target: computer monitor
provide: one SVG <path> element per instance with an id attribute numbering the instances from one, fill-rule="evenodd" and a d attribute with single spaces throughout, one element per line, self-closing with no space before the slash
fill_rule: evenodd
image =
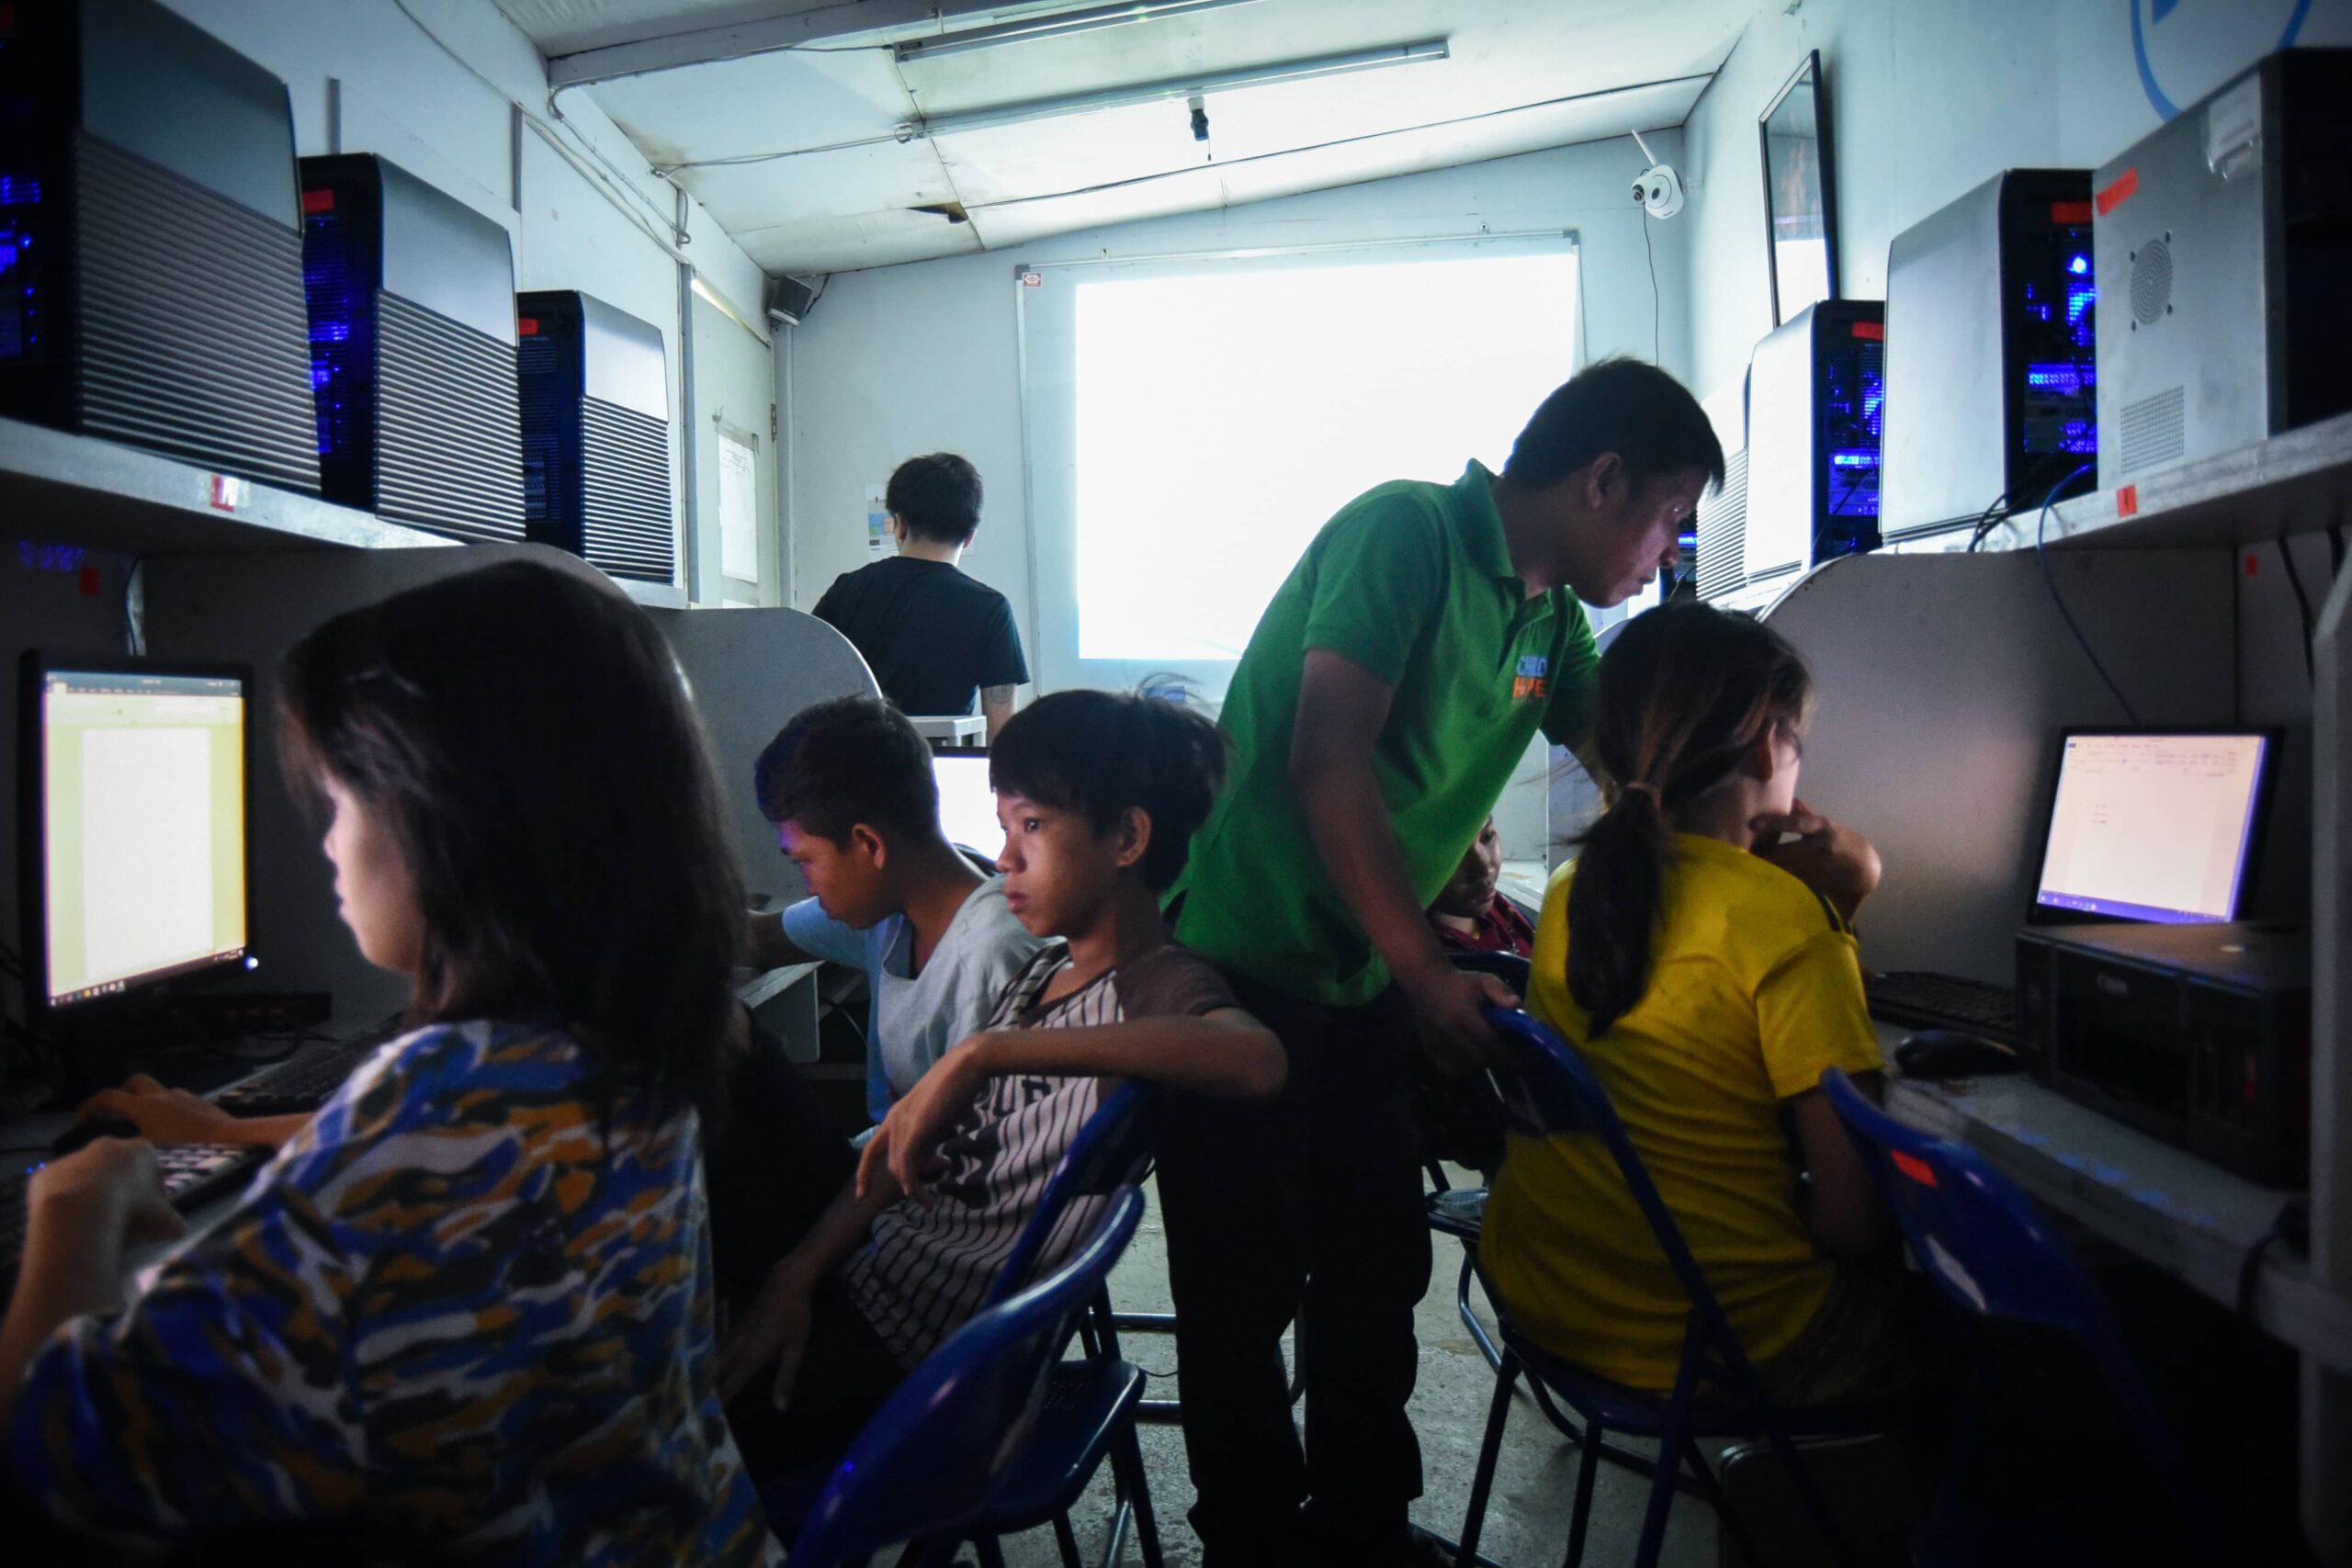
<path id="1" fill-rule="evenodd" d="M 50 658 L 34 651 L 24 656 L 21 829 L 28 1000 L 51 1017 L 105 1011 L 104 1003 L 159 990 L 167 980 L 243 964 L 248 950 L 248 757 L 250 672 L 242 669 Z"/>
<path id="2" fill-rule="evenodd" d="M 2266 802 L 2278 735 L 2267 730 L 2145 731 L 2070 730 L 2064 734 L 2035 899 L 2036 919 L 2120 919 L 2169 923 L 2220 922 L 2240 918 Z"/>
<path id="3" fill-rule="evenodd" d="M 989 781 L 988 752 L 982 748 L 940 748 L 934 751 L 933 769 L 940 799 L 940 818 L 944 837 L 952 843 L 978 852 L 993 863 L 1001 852 L 1005 836 L 997 817 L 995 795 Z"/>

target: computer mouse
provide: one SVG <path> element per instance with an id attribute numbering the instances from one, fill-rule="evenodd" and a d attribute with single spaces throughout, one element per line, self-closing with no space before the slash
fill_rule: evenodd
<path id="1" fill-rule="evenodd" d="M 119 1117 L 102 1116 L 76 1122 L 58 1136 L 51 1145 L 50 1152 L 53 1158 L 74 1153 L 100 1137 L 137 1138 L 144 1136 L 135 1123 Z"/>
<path id="2" fill-rule="evenodd" d="M 1964 1078 L 2015 1073 L 2023 1066 L 2014 1048 L 1992 1040 L 1956 1030 L 1927 1029 L 1912 1033 L 1894 1048 L 1894 1061 L 1906 1077 L 1939 1078 Z"/>

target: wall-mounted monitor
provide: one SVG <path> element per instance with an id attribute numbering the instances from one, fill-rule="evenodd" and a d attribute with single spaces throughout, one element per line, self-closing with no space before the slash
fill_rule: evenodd
<path id="1" fill-rule="evenodd" d="M 1809 306 L 1838 296 L 1832 140 L 1818 51 L 1811 51 L 1758 117 L 1767 230 L 1768 274 L 1775 326 L 1786 321 Z"/>

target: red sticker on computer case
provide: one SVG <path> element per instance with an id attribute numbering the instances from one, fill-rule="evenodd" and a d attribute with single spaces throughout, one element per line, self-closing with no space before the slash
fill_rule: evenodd
<path id="1" fill-rule="evenodd" d="M 2096 194 L 2095 200 L 2098 213 L 2102 216 L 2109 214 L 2137 192 L 2136 168 L 2128 168 L 2122 174 Z"/>

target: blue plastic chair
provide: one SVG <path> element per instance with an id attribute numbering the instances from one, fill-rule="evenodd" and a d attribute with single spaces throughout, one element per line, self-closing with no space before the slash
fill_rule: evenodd
<path id="1" fill-rule="evenodd" d="M 1050 1377 L 1037 1431 L 975 1531 L 989 1539 L 1050 1523 L 1065 1568 L 1079 1568 L 1080 1557 L 1069 1513 L 1105 1459 L 1111 1463 L 1118 1502 L 1102 1559 L 1104 1568 L 1116 1564 L 1131 1524 L 1148 1568 L 1162 1568 L 1163 1558 L 1136 1428 L 1146 1375 L 1122 1359 L 1106 1283 L 1099 1288 L 1078 1325 L 1086 1356 L 1058 1364 Z M 1114 1091 L 1080 1129 L 1049 1179 L 1046 1190 L 992 1285 L 987 1305 L 1009 1297 L 1024 1284 L 1042 1251 L 1080 1198 L 1105 1196 L 1141 1184 L 1157 1147 L 1161 1120 L 1158 1093 L 1150 1085 L 1131 1079 Z"/>
<path id="2" fill-rule="evenodd" d="M 909 1541 L 900 1564 L 948 1563 L 961 1540 L 985 1534 L 977 1526 L 1034 1438 L 1049 1382 L 1063 1347 L 1140 1223 L 1145 1198 L 1131 1186 L 1117 1192 L 1100 1228 L 1069 1260 L 1040 1281 L 977 1314 L 914 1370 L 867 1423 L 801 1523 L 787 1562 L 795 1568 L 830 1568 L 864 1563 L 879 1550 Z M 1001 1562 L 990 1542 L 982 1544 L 983 1562 Z"/>
<path id="3" fill-rule="evenodd" d="M 2104 1295 L 2072 1248 L 2052 1230 L 2036 1204 L 1975 1150 L 1905 1126 L 1865 1098 L 1841 1070 L 1826 1070 L 1821 1085 L 1893 1208 L 1916 1260 L 1944 1299 L 1973 1317 L 2036 1325 L 2065 1333 L 2082 1341 L 2207 1561 L 2226 1562 L 2212 1511 L 2151 1394 L 2127 1354 Z M 1994 1527 L 1960 1495 L 1981 1424 L 1973 1402 L 1963 1404 L 1933 1515 L 1922 1537 L 1921 1562 L 1975 1560 L 1979 1552 L 1960 1543 Z M 2020 1542 L 2007 1542 L 2000 1555 L 2016 1562 Z"/>
<path id="4" fill-rule="evenodd" d="M 1489 1010 L 1488 1016 L 1511 1049 L 1510 1065 L 1494 1070 L 1512 1132 L 1532 1136 L 1590 1135 L 1603 1141 L 1691 1304 L 1674 1386 L 1665 1394 L 1625 1387 L 1592 1374 L 1541 1349 L 1520 1334 L 1491 1285 L 1503 1351 L 1461 1541 L 1462 1557 L 1474 1558 L 1515 1383 L 1522 1371 L 1566 1402 L 1582 1420 L 1585 1432 L 1566 1562 L 1581 1562 L 1601 1439 L 1610 1432 L 1653 1438 L 1659 1447 L 1635 1559 L 1636 1568 L 1652 1568 L 1658 1558 L 1679 1467 L 1685 1467 L 1750 1562 L 1765 1562 L 1696 1445 L 1700 1438 L 1763 1438 L 1784 1464 L 1803 1506 L 1838 1562 L 1850 1565 L 1855 1558 L 1792 1441 L 1794 1436 L 1847 1435 L 1878 1427 L 1875 1417 L 1854 1412 L 1782 1412 L 1765 1396 L 1751 1365 L 1603 1089 L 1584 1058 L 1558 1034 L 1523 1013 Z"/>
<path id="5" fill-rule="evenodd" d="M 1432 1190 L 1424 1195 L 1425 1215 L 1432 1232 L 1460 1243 L 1463 1257 L 1455 1285 L 1457 1316 L 1492 1370 L 1499 1372 L 1504 1353 L 1477 1314 L 1470 1297 L 1487 1188 L 1454 1189 L 1435 1157 L 1425 1162 Z M 1524 998 L 1532 984 L 1531 960 L 1515 953 L 1464 952 L 1449 954 L 1454 967 L 1464 972 L 1493 975 Z M 1541 1413 L 1566 1438 L 1582 1448 L 1589 1439 L 1582 1425 L 1563 1411 L 1539 1379 L 1530 1384 Z M 1653 1475 L 1657 1466 L 1650 1456 L 1604 1441 L 1594 1441 L 1600 1458 L 1644 1476 Z M 1676 1488 L 1694 1495 L 1702 1495 L 1696 1483 L 1677 1474 Z"/>

